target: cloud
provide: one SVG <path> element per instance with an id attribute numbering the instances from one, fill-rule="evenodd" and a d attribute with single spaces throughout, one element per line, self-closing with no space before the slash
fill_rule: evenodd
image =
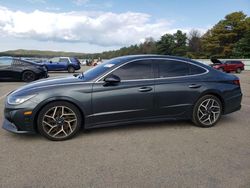
<path id="1" fill-rule="evenodd" d="M 88 3 L 90 1 L 88 0 L 73 0 L 73 3 L 77 5 L 78 6 L 80 6 Z"/>
<path id="2" fill-rule="evenodd" d="M 153 20 L 150 14 L 134 12 L 127 12 L 118 14 L 110 12 L 53 12 L 36 10 L 32 12 L 13 11 L 5 7 L 0 7 L 0 35 L 8 36 L 17 38 L 30 39 L 41 41 L 70 42 L 68 43 L 87 43 L 100 46 L 123 46 L 138 43 L 147 37 L 152 37 L 156 39 L 168 32 L 172 33 L 176 29 L 170 28 L 171 22 L 164 20 Z"/>
<path id="3" fill-rule="evenodd" d="M 46 2 L 46 0 L 26 0 L 27 2 L 35 4 L 36 3 L 40 3 L 45 4 Z"/>

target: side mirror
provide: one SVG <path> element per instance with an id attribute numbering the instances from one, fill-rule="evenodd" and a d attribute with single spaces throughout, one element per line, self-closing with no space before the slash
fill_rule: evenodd
<path id="1" fill-rule="evenodd" d="M 52 61 L 49 61 L 49 63 L 52 63 Z"/>
<path id="2" fill-rule="evenodd" d="M 119 77 L 115 75 L 111 74 L 112 75 L 109 75 L 103 80 L 107 83 L 111 83 L 109 84 L 115 83 L 119 83 L 121 81 L 120 77 Z"/>

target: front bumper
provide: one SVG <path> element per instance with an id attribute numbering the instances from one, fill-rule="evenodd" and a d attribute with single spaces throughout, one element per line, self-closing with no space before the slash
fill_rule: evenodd
<path id="1" fill-rule="evenodd" d="M 25 131 L 21 130 L 12 123 L 6 119 L 4 119 L 3 126 L 2 128 L 10 132 L 15 133 L 25 134 L 28 133 L 34 133 L 30 131 Z"/>
<path id="2" fill-rule="evenodd" d="M 34 108 L 32 105 L 35 103 L 28 103 L 29 107 L 30 108 L 24 107 L 17 107 L 6 104 L 4 111 L 4 115 L 3 128 L 4 129 L 11 132 L 16 133 L 34 133 L 36 132 L 34 126 L 34 117 L 33 112 Z M 26 113 L 28 111 L 32 111 L 32 114 L 30 115 L 24 115 L 25 111 Z"/>

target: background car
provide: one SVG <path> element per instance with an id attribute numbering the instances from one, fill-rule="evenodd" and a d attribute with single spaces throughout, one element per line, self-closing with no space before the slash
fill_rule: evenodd
<path id="1" fill-rule="evenodd" d="M 244 66 L 246 66 L 242 62 L 237 60 L 233 60 L 221 61 L 217 59 L 212 59 L 210 60 L 214 63 L 209 66 L 211 66 L 216 69 L 222 71 L 227 72 L 231 72 L 233 71 L 237 73 L 241 73 L 242 70 L 244 70 Z"/>
<path id="2" fill-rule="evenodd" d="M 68 71 L 69 73 L 73 73 L 76 71 L 74 70 L 79 70 L 81 68 L 81 64 L 79 60 L 77 58 L 73 57 L 61 57 L 57 58 L 54 58 L 48 61 L 44 62 L 48 71 Z"/>
<path id="3" fill-rule="evenodd" d="M 3 80 L 21 80 L 26 82 L 30 82 L 40 78 L 47 78 L 48 76 L 47 70 L 44 64 L 41 64 L 30 61 L 20 59 L 16 58 L 8 57 L 0 57 L 0 79 Z"/>
<path id="4" fill-rule="evenodd" d="M 5 104 L 5 117 L 3 128 L 9 131 L 19 133 L 35 132 L 37 131 L 48 139 L 57 141 L 72 138 L 82 127 L 86 129 L 130 123 L 169 120 L 176 120 L 191 119 L 197 126 L 204 127 L 210 127 L 215 125 L 219 120 L 221 116 L 241 109 L 241 102 L 242 96 L 239 79 L 234 75 L 227 74 L 217 71 L 206 65 L 189 59 L 169 56 L 149 55 L 137 55 L 135 56 L 126 56 L 112 59 L 94 67 L 76 77 L 76 76 L 62 78 L 49 79 L 45 81 L 29 84 L 13 92 L 7 96 L 7 101 Z"/>

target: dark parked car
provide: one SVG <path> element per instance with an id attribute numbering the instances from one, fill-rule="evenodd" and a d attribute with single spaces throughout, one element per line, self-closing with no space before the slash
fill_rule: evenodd
<path id="1" fill-rule="evenodd" d="M 69 73 L 73 73 L 76 71 L 74 70 L 79 70 L 81 67 L 80 61 L 77 58 L 73 57 L 61 57 L 59 58 L 55 58 L 46 62 L 44 62 L 48 71 L 68 71 Z"/>
<path id="2" fill-rule="evenodd" d="M 209 66 L 211 66 L 216 69 L 222 71 L 227 72 L 231 72 L 233 71 L 237 73 L 241 73 L 242 69 L 243 71 L 244 69 L 245 64 L 240 61 L 236 60 L 231 60 L 221 61 L 217 59 L 212 59 L 210 60 L 214 63 Z"/>
<path id="3" fill-rule="evenodd" d="M 8 57 L 0 57 L 0 80 L 5 80 L 3 81 L 10 80 L 21 80 L 26 82 L 30 82 L 40 78 L 47 78 L 48 76 L 47 71 L 45 65 L 29 61 L 16 58 Z"/>
<path id="4" fill-rule="evenodd" d="M 4 111 L 5 117 L 3 128 L 16 133 L 38 132 L 49 139 L 54 140 L 63 140 L 71 138 L 79 131 L 81 127 L 88 129 L 100 127 L 139 122 L 146 122 L 162 120 L 191 119 L 197 126 L 204 127 L 210 127 L 216 124 L 219 120 L 221 116 L 241 109 L 241 104 L 242 94 L 238 77 L 217 71 L 210 67 L 201 63 L 188 59 L 168 56 L 148 55 L 138 55 L 136 56 L 125 56 L 109 60 L 77 76 L 62 78 L 47 79 L 47 81 L 37 82 L 27 85 L 13 92 L 8 95 Z"/>

